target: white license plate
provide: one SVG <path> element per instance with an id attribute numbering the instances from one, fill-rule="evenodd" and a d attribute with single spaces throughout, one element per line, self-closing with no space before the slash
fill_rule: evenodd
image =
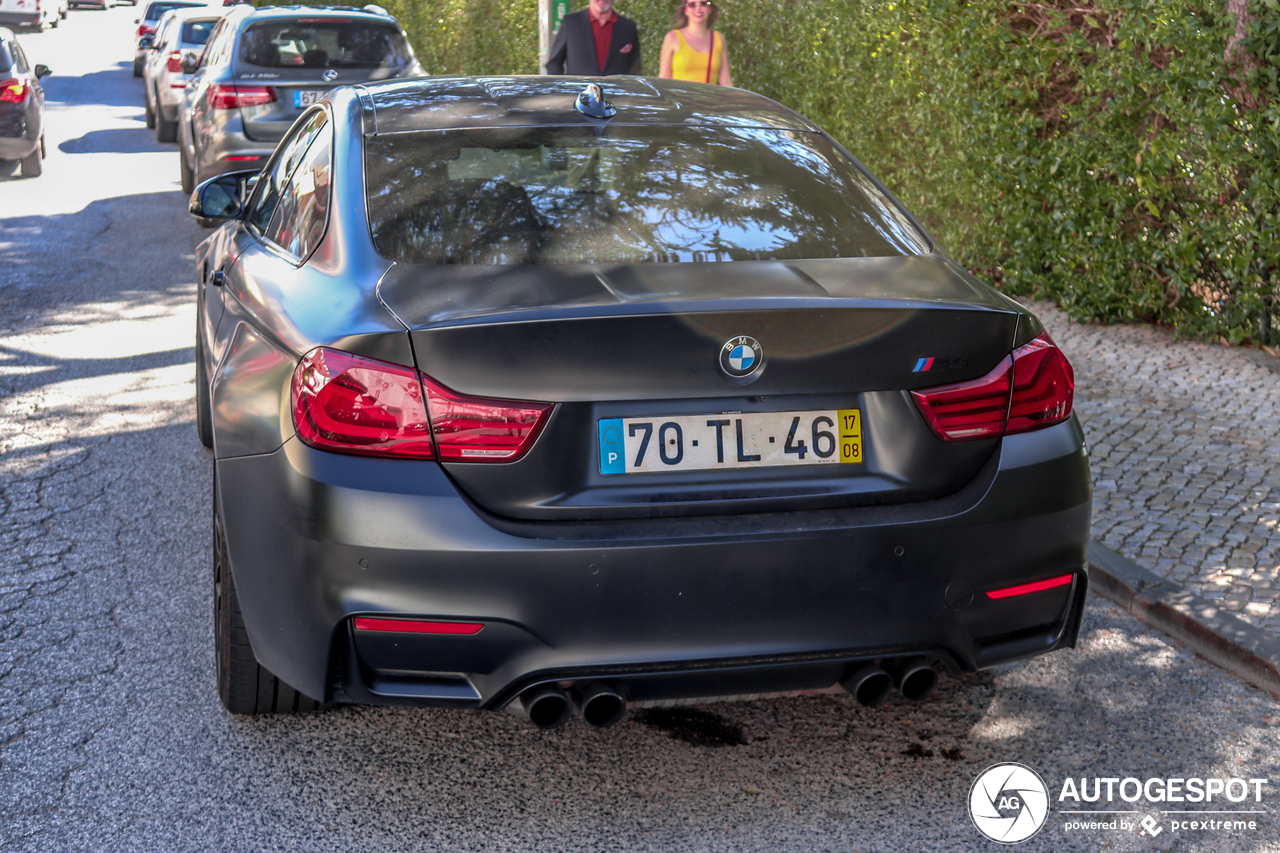
<path id="1" fill-rule="evenodd" d="M 302 90 L 294 92 L 294 103 L 295 107 L 306 107 L 315 103 L 327 93 L 327 90 Z"/>
<path id="2" fill-rule="evenodd" d="M 609 474 L 739 468 L 788 465 L 812 465 L 863 462 L 860 409 L 817 411 L 689 415 L 606 419 L 598 421 L 600 472 Z"/>

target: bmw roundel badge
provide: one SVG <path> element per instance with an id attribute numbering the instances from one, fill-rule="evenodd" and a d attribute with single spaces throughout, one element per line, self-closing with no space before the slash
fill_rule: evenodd
<path id="1" fill-rule="evenodd" d="M 734 336 L 721 347 L 719 360 L 721 368 L 731 381 L 742 383 L 751 381 L 758 377 L 764 365 L 764 355 L 763 348 L 757 340 L 748 336 Z"/>

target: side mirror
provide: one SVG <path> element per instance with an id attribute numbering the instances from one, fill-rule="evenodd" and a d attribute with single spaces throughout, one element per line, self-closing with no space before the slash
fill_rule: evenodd
<path id="1" fill-rule="evenodd" d="M 53 72 L 47 65 L 41 64 L 36 64 L 34 67 L 34 73 L 37 79 L 42 79 L 45 77 L 50 76 Z"/>
<path id="2" fill-rule="evenodd" d="M 199 57 L 193 52 L 187 52 L 181 57 L 180 64 L 180 70 L 185 74 L 192 74 L 197 70 L 199 63 Z"/>
<path id="3" fill-rule="evenodd" d="M 218 176 L 205 181 L 197 186 L 190 197 L 189 212 L 208 224 L 239 219 L 250 194 L 250 181 L 255 180 L 259 173 L 255 171 L 239 171 Z"/>
<path id="4" fill-rule="evenodd" d="M 144 35 L 139 41 L 138 49 L 148 50 L 152 49 L 154 44 L 154 35 Z"/>

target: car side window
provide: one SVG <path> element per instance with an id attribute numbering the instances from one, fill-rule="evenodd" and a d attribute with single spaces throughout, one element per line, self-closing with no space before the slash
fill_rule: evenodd
<path id="1" fill-rule="evenodd" d="M 225 19 L 218 23 L 210 37 L 202 54 L 199 65 L 202 67 L 216 64 L 223 47 L 227 40 L 227 33 L 228 29 Z"/>
<path id="2" fill-rule="evenodd" d="M 250 205 L 248 224 L 252 229 L 265 236 L 284 187 L 307 149 L 320 131 L 327 123 L 327 114 L 321 109 L 317 109 L 296 125 L 278 148 L 272 160 L 264 170 Z"/>
<path id="3" fill-rule="evenodd" d="M 280 193 L 280 199 L 264 236 L 301 260 L 309 257 L 324 235 L 330 203 L 332 132 L 327 125 L 320 129 Z"/>
<path id="4" fill-rule="evenodd" d="M 26 73 L 30 70 L 27 60 L 20 46 L 14 41 L 11 46 L 14 62 L 14 66 L 18 71 Z"/>

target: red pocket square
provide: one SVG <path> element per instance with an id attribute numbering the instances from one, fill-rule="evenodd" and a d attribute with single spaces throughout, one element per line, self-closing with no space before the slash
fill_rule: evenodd
<path id="1" fill-rule="evenodd" d="M 619 53 L 626 54 L 632 52 L 633 46 L 630 42 L 621 47 Z"/>

